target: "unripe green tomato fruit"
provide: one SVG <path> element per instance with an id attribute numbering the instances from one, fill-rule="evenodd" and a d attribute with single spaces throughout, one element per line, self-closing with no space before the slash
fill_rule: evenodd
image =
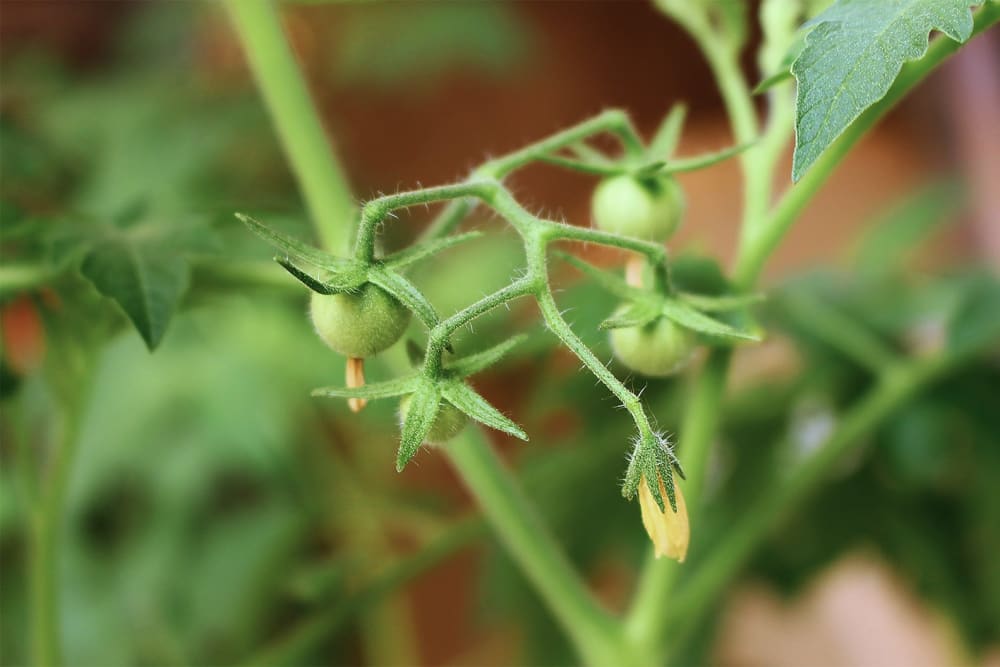
<path id="1" fill-rule="evenodd" d="M 601 230 L 647 241 L 660 242 L 666 241 L 678 228 L 685 208 L 683 193 L 677 181 L 669 176 L 657 176 L 641 179 L 625 174 L 604 179 L 595 189 L 592 199 L 592 215 L 596 226 Z"/>
<path id="2" fill-rule="evenodd" d="M 310 304 L 310 314 L 317 334 L 333 350 L 348 357 L 365 358 L 387 349 L 403 335 L 412 315 L 396 298 L 381 288 L 371 283 L 366 283 L 358 292 L 329 295 L 313 293 Z"/>
<path id="3" fill-rule="evenodd" d="M 426 442 L 437 445 L 443 444 L 450 440 L 460 433 L 468 422 L 467 416 L 445 400 L 440 405 L 432 427 L 425 438 Z M 399 405 L 399 419 L 401 425 L 405 422 L 408 412 L 412 397 L 410 394 L 402 398 Z"/>
<path id="4" fill-rule="evenodd" d="M 663 317 L 650 324 L 642 327 L 619 328 L 611 330 L 610 337 L 611 346 L 616 357 L 623 365 L 636 372 L 649 377 L 666 377 L 683 369 L 690 359 L 696 346 L 696 341 L 692 332 Z"/>

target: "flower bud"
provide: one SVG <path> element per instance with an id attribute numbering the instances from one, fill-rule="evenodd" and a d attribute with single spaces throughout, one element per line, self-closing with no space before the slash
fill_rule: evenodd
<path id="1" fill-rule="evenodd" d="M 639 484 L 639 501 L 643 525 L 653 543 L 656 558 L 664 556 L 683 562 L 686 556 L 689 544 L 690 531 L 686 506 L 680 487 L 675 484 L 674 488 L 677 508 L 676 513 L 666 501 L 664 509 L 661 511 L 648 485 L 644 475 Z M 657 481 L 662 499 L 668 498 L 662 478 L 657 474 Z"/>

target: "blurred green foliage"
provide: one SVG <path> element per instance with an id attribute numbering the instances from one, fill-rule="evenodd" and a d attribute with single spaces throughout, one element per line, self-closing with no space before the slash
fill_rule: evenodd
<path id="1" fill-rule="evenodd" d="M 101 74 L 79 72 L 47 52 L 22 53 L 3 62 L 4 99 L 0 121 L 0 297 L 6 305 L 26 294 L 45 323 L 46 366 L 24 374 L 4 360 L 0 462 L 0 663 L 25 664 L 29 511 L 67 411 L 80 410 L 81 424 L 58 575 L 63 639 L 69 664 L 189 664 L 358 662 L 358 611 L 480 534 L 473 519 L 452 530 L 454 489 L 410 490 L 391 472 L 395 433 L 393 406 L 376 404 L 348 419 L 345 405 L 310 400 L 308 390 L 341 379 L 344 363 L 315 340 L 305 318 L 305 294 L 230 217 L 233 210 L 268 211 L 268 221 L 308 237 L 297 195 L 251 88 L 215 80 L 189 37 L 219 17 L 181 2 L 144 7 L 116 29 L 117 46 Z M 1000 413 L 995 402 L 1000 373 L 996 355 L 962 368 L 897 412 L 808 504 L 797 509 L 758 553 L 748 571 L 792 595 L 846 550 L 865 548 L 892 564 L 929 603 L 945 611 L 976 650 L 1000 640 L 1000 484 Z M 1000 334 L 1000 289 L 996 276 L 970 267 L 929 274 L 913 262 L 914 250 L 956 217 L 960 197 L 948 183 L 916 194 L 863 239 L 845 271 L 818 271 L 775 289 L 759 315 L 771 338 L 792 343 L 784 371 L 729 396 L 707 504 L 687 568 L 695 568 L 762 489 L 788 476 L 842 410 L 874 381 L 870 369 L 809 326 L 794 305 L 803 299 L 843 314 L 893 350 L 995 340 Z M 483 384 L 518 416 L 534 443 L 511 450 L 528 489 L 572 559 L 586 570 L 639 562 L 648 547 L 635 506 L 620 499 L 618 477 L 632 422 L 592 377 L 566 365 L 539 330 L 514 359 Z M 396 14 L 391 6 L 359 10 L 337 61 L 342 76 L 388 87 L 456 62 L 492 70 L 512 61 L 528 39 L 502 5 L 433 3 Z M 482 617 L 518 623 L 531 664 L 567 664 L 574 659 L 540 602 L 502 551 L 490 542 L 477 596 Z M 518 255 L 518 242 L 494 235 L 450 251 L 413 277 L 444 314 L 507 282 Z M 590 286 L 569 284 L 558 296 L 576 330 L 604 359 L 612 355 L 597 325 L 616 307 L 612 298 Z M 454 340 L 458 355 L 485 347 L 533 324 L 535 312 L 517 307 L 492 314 Z M 631 380 L 666 430 L 676 432 L 685 398 L 684 382 Z M 124 263 L 169 275 L 169 299 L 134 293 L 135 280 L 102 279 L 94 268 Z M 384 567 L 402 556 L 369 529 L 385 525 L 432 550 L 396 571 Z M 711 259 L 677 258 L 678 273 L 709 292 L 721 276 Z M 704 663 L 714 626 L 707 622 L 677 656 Z M 378 361 L 368 368 L 374 380 L 389 374 Z M 401 31 L 391 44 L 374 39 L 390 29 Z M 155 354 L 125 325 L 134 324 Z"/>

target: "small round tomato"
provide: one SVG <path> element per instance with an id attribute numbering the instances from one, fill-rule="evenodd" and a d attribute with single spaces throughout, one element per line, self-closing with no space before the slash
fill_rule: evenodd
<path id="1" fill-rule="evenodd" d="M 438 445 L 446 443 L 460 433 L 468 422 L 467 416 L 445 400 L 439 407 L 433 424 L 425 439 L 427 443 Z M 399 405 L 399 420 L 401 425 L 405 422 L 412 396 L 408 395 L 402 398 Z"/>
<path id="2" fill-rule="evenodd" d="M 664 377 L 675 373 L 684 368 L 692 356 L 696 345 L 695 337 L 691 331 L 680 326 L 665 317 L 661 317 L 649 325 L 614 329 L 610 332 L 610 342 L 615 356 L 623 365 L 640 374 L 652 377 Z"/>
<path id="3" fill-rule="evenodd" d="M 411 314 L 394 296 L 372 283 L 366 283 L 358 292 L 327 295 L 313 293 L 310 304 L 311 318 L 318 336 L 333 350 L 348 357 L 363 358 L 379 353 L 394 344 L 404 333 L 409 323 Z"/>
<path id="4" fill-rule="evenodd" d="M 640 178 L 624 174 L 604 179 L 595 189 L 592 199 L 592 215 L 596 226 L 602 230 L 648 241 L 664 242 L 678 229 L 685 207 L 683 193 L 678 183 L 670 176 L 656 176 Z"/>

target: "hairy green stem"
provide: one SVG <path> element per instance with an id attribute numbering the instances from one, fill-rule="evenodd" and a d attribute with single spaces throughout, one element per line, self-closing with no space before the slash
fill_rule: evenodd
<path id="1" fill-rule="evenodd" d="M 224 0 L 260 91 L 263 96 L 323 246 L 329 251 L 339 253 L 346 251 L 349 245 L 354 213 L 354 204 L 344 171 L 334 156 L 333 149 L 312 103 L 307 86 L 296 64 L 294 56 L 282 30 L 278 12 L 270 0 Z"/>
<path id="2" fill-rule="evenodd" d="M 425 359 L 425 371 L 431 375 L 439 375 L 442 370 L 442 354 L 452 333 L 472 320 L 510 301 L 526 295 L 537 293 L 541 283 L 537 276 L 529 275 L 510 284 L 483 298 L 442 321 L 430 331 Z"/>
<path id="3" fill-rule="evenodd" d="M 627 156 L 635 158 L 643 153 L 642 142 L 627 114 L 620 110 L 611 109 L 506 155 L 488 161 L 475 170 L 470 177 L 470 181 L 489 179 L 501 180 L 520 168 L 564 148 L 573 148 L 586 151 L 579 142 L 605 132 L 613 134 L 621 142 Z M 473 207 L 475 199 L 464 197 L 449 203 L 431 223 L 421 236 L 421 240 L 428 240 L 447 235 L 460 223 Z"/>
<path id="4" fill-rule="evenodd" d="M 501 187 L 497 181 L 480 178 L 460 183 L 426 188 L 381 196 L 366 203 L 363 208 L 355 248 L 355 257 L 362 262 L 372 262 L 375 258 L 375 246 L 378 226 L 395 210 L 450 200 L 458 200 L 463 201 L 469 198 L 475 198 L 487 201 Z"/>

